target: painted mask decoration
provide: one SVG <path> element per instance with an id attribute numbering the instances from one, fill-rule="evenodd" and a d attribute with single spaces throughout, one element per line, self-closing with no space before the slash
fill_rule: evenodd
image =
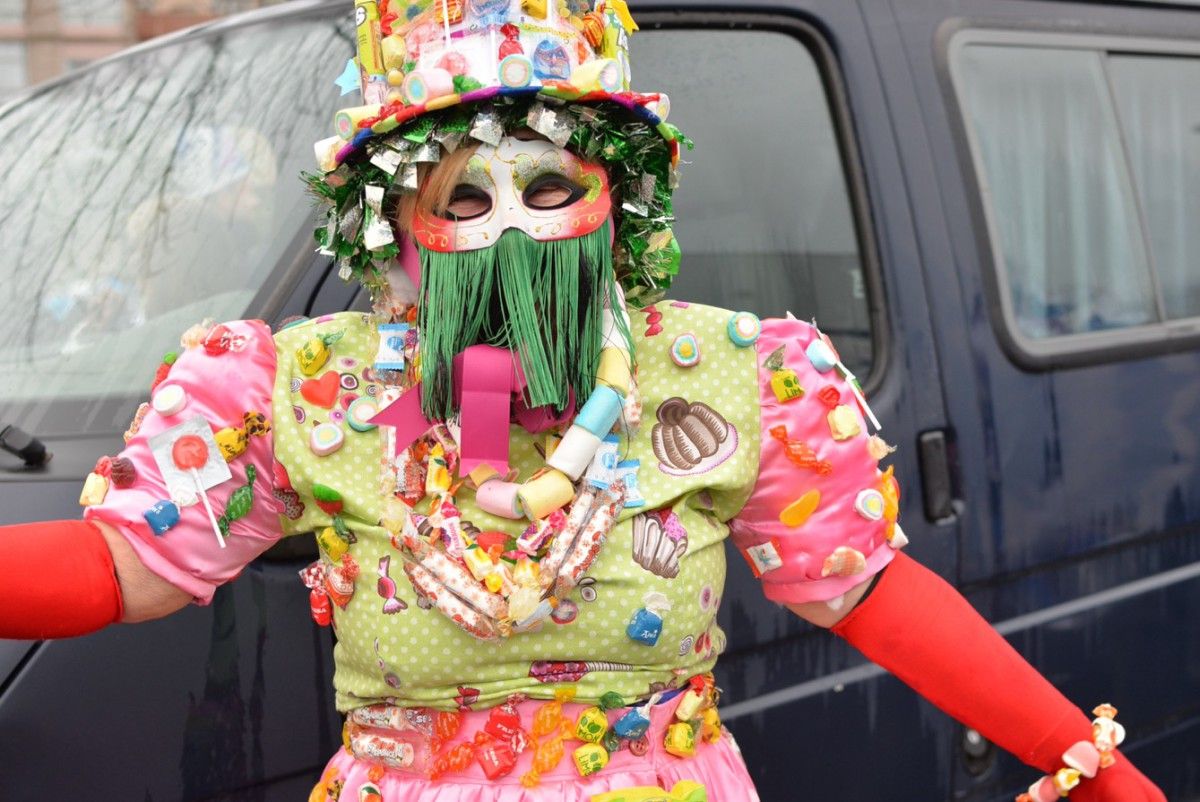
<path id="1" fill-rule="evenodd" d="M 429 250 L 444 253 L 473 251 L 494 245 L 504 231 L 515 228 L 542 242 L 577 238 L 598 231 L 611 214 L 612 202 L 607 175 L 601 166 L 584 162 L 568 151 L 543 140 L 527 140 L 505 137 L 496 148 L 484 145 L 472 156 L 443 216 L 418 212 L 413 224 L 416 241 Z"/>

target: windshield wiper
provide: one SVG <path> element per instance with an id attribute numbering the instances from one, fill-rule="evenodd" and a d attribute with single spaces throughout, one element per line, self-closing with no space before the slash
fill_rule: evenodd
<path id="1" fill-rule="evenodd" d="M 0 424 L 0 448 L 21 459 L 27 467 L 42 467 L 49 461 L 52 456 L 41 441 L 14 425 L 8 425 Z"/>

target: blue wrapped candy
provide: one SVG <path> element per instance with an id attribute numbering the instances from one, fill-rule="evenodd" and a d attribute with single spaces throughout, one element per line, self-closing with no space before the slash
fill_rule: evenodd
<path id="1" fill-rule="evenodd" d="M 634 641 L 651 647 L 656 645 L 661 635 L 663 627 L 663 613 L 670 611 L 670 601 L 664 594 L 656 592 L 650 592 L 644 596 L 644 607 L 636 611 L 632 617 L 627 627 L 627 636 Z"/>
<path id="2" fill-rule="evenodd" d="M 143 516 L 156 536 L 160 536 L 180 522 L 180 511 L 177 505 L 169 500 L 160 500 L 144 512 Z"/>
<path id="3" fill-rule="evenodd" d="M 647 732 L 651 722 L 648 716 L 648 705 L 643 708 L 633 708 L 616 721 L 613 725 L 612 730 L 617 736 L 623 739 L 633 740 L 641 737 Z"/>

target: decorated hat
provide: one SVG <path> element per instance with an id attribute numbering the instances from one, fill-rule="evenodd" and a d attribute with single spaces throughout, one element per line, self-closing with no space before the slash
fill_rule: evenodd
<path id="1" fill-rule="evenodd" d="M 666 120 L 670 106 L 666 94 L 631 92 L 628 41 L 637 28 L 624 0 L 354 0 L 357 58 L 351 59 L 337 82 L 344 94 L 359 91 L 362 103 L 337 111 L 334 121 L 336 135 L 315 144 L 321 174 L 305 176 L 314 192 L 328 206 L 328 220 L 316 231 L 319 245 L 340 260 L 342 278 L 357 277 L 369 286 L 378 283 L 388 261 L 399 253 L 384 212 L 388 198 L 418 189 L 418 164 L 436 162 L 469 138 L 495 146 L 508 131 L 530 127 L 557 145 L 604 164 L 621 205 L 613 261 L 630 302 L 648 302 L 661 295 L 678 269 L 679 251 L 671 230 L 671 199 L 681 147 L 692 144 Z"/>

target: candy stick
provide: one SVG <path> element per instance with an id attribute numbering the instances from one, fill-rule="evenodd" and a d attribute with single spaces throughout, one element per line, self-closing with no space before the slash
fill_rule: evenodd
<path id="1" fill-rule="evenodd" d="M 564 528 L 552 539 L 549 551 L 540 564 L 539 580 L 544 590 L 552 586 L 561 564 L 570 552 L 575 541 L 591 513 L 596 497 L 596 490 L 588 485 L 582 490 L 573 503 Z"/>
<path id="2" fill-rule="evenodd" d="M 200 478 L 198 468 L 202 467 L 207 463 L 209 454 L 207 446 L 198 435 L 188 434 L 180 437 L 172 447 L 172 458 L 177 467 L 182 470 L 189 471 L 208 516 L 218 543 L 222 550 L 227 546 Z"/>

